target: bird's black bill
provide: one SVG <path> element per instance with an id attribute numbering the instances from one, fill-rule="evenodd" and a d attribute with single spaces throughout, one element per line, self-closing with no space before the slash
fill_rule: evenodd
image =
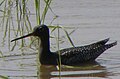
<path id="1" fill-rule="evenodd" d="M 11 41 L 11 42 L 21 39 L 31 36 L 33 36 L 33 33 L 32 33 L 25 35 L 14 39 L 12 40 Z"/>

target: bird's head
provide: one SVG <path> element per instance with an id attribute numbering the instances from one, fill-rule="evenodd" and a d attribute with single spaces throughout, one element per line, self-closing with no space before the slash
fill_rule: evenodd
<path id="1" fill-rule="evenodd" d="M 39 25 L 41 26 L 36 26 L 33 31 L 33 32 L 23 36 L 16 38 L 12 40 L 11 41 L 11 42 L 21 39 L 31 36 L 37 36 L 41 38 L 43 38 L 47 37 L 45 38 L 49 37 L 49 28 L 45 25 Z"/>

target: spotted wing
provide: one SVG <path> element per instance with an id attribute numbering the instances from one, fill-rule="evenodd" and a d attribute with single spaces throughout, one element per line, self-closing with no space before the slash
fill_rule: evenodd
<path id="1" fill-rule="evenodd" d="M 61 55 L 66 55 L 70 54 L 71 56 L 70 52 L 79 52 L 77 51 L 82 52 L 84 50 L 90 50 L 96 47 L 104 45 L 109 41 L 109 38 L 102 40 L 95 43 L 93 43 L 89 45 L 78 47 L 67 48 L 67 49 L 60 50 Z"/>
<path id="2" fill-rule="evenodd" d="M 93 61 L 94 60 L 107 49 L 117 44 L 117 42 L 115 42 L 110 44 L 104 45 L 98 45 L 100 44 L 93 45 L 93 44 L 85 46 L 78 47 L 72 48 L 67 49 L 59 51 L 61 52 L 61 57 L 63 65 L 64 64 L 71 65 L 72 64 L 76 64 L 83 63 L 87 61 Z"/>

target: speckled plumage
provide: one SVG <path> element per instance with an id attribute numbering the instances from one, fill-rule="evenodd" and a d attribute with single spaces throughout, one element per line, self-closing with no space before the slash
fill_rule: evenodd
<path id="1" fill-rule="evenodd" d="M 57 65 L 59 60 L 59 56 L 58 52 L 60 52 L 61 62 L 61 64 L 66 65 L 77 65 L 83 63 L 90 62 L 88 61 L 93 61 L 106 50 L 109 48 L 110 48 L 116 45 L 117 43 L 118 42 L 109 43 L 111 44 L 106 44 L 109 40 L 109 38 L 99 41 L 95 43 L 91 43 L 93 44 L 77 47 L 73 47 L 60 50 L 55 52 L 51 52 L 50 49 L 49 34 L 49 29 L 46 25 L 43 25 L 35 27 L 33 32 L 27 35 L 17 38 L 11 41 L 16 41 L 16 40 L 30 36 L 38 36 L 40 38 L 41 42 L 40 47 L 41 47 L 39 59 L 41 64 L 48 65 Z"/>
<path id="2" fill-rule="evenodd" d="M 74 65 L 84 63 L 91 61 L 93 61 L 106 50 L 111 47 L 117 44 L 117 42 L 114 42 L 110 44 L 106 44 L 106 42 L 110 39 L 106 39 L 101 41 L 100 41 L 96 43 L 84 46 L 76 47 L 74 47 L 66 49 L 60 50 L 61 54 L 61 59 L 63 60 L 61 60 L 63 64 L 70 65 Z"/>

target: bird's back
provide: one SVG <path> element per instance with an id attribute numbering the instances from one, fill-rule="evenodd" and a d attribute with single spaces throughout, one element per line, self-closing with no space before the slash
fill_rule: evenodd
<path id="1" fill-rule="evenodd" d="M 117 44 L 117 42 L 109 43 L 111 44 L 106 44 L 106 43 L 109 39 L 110 38 L 100 41 L 97 42 L 92 44 L 78 47 L 74 47 L 65 49 L 59 51 L 61 55 L 61 63 L 67 65 L 74 65 L 87 62 L 89 61 L 93 61 L 106 50 L 109 48 L 110 48 Z"/>

